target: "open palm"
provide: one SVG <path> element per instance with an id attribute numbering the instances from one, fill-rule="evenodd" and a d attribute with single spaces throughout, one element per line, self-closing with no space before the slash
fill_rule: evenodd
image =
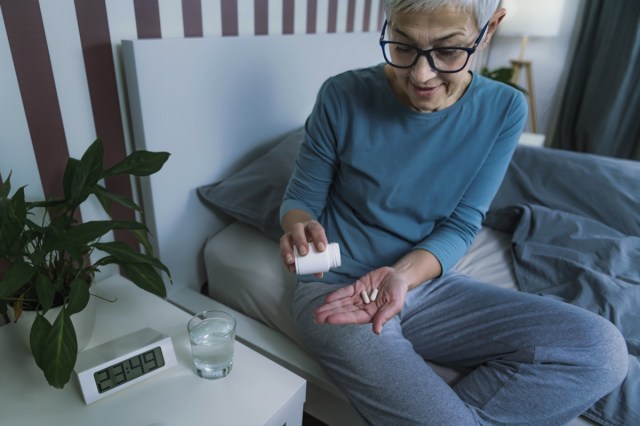
<path id="1" fill-rule="evenodd" d="M 337 290 L 328 295 L 323 305 L 316 309 L 315 314 L 317 323 L 340 324 L 361 324 L 372 323 L 374 333 L 379 334 L 384 324 L 402 309 L 408 288 L 407 284 L 388 266 L 371 271 L 352 284 Z M 378 295 L 375 301 L 366 304 L 361 295 L 363 290 L 370 295 L 374 289 L 378 289 Z"/>

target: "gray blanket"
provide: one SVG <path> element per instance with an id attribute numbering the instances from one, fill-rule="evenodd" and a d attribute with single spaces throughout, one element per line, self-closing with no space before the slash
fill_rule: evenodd
<path id="1" fill-rule="evenodd" d="M 630 368 L 627 378 L 620 387 L 600 400 L 586 412 L 585 416 L 602 425 L 640 425 L 640 163 L 556 150 L 519 147 L 485 222 L 487 226 L 512 234 L 514 267 L 518 286 L 520 290 L 562 300 L 600 314 L 616 325 L 625 337 L 630 357 Z"/>

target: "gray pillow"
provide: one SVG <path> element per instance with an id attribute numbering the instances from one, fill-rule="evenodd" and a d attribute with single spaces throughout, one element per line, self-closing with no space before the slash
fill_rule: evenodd
<path id="1" fill-rule="evenodd" d="M 222 181 L 197 188 L 198 196 L 210 207 L 223 212 L 241 222 L 251 225 L 259 230 L 272 240 L 278 241 L 282 233 L 279 221 L 279 209 L 289 179 L 293 171 L 294 161 L 304 136 L 302 127 L 289 132 L 281 137 L 273 148 L 238 171 Z"/>

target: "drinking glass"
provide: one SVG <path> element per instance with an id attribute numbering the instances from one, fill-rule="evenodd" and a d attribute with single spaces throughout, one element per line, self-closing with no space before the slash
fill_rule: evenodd
<path id="1" fill-rule="evenodd" d="M 209 310 L 198 313 L 191 318 L 187 325 L 191 346 L 193 360 L 196 371 L 199 376 L 208 379 L 215 379 L 225 377 L 231 372 L 233 361 L 236 321 L 229 313 L 218 310 Z"/>

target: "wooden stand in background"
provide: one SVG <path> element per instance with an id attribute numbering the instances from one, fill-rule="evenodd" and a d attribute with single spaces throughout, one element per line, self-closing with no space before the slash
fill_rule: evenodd
<path id="1" fill-rule="evenodd" d="M 529 115 L 531 123 L 531 133 L 537 133 L 537 117 L 535 107 L 534 90 L 532 74 L 531 61 L 519 59 L 520 60 L 510 60 L 511 64 L 514 70 L 512 81 L 514 84 L 518 84 L 520 79 L 520 73 L 523 67 L 526 75 L 526 89 L 528 93 L 529 111 Z"/>

